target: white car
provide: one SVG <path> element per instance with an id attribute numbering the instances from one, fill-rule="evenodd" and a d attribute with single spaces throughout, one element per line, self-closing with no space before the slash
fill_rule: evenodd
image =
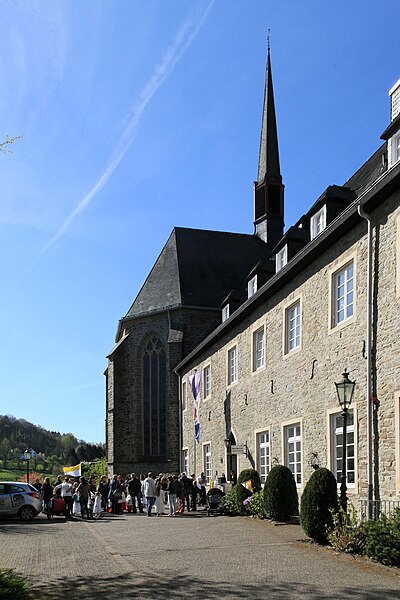
<path id="1" fill-rule="evenodd" d="M 42 501 L 40 493 L 34 487 L 29 484 L 20 482 L 0 482 L 0 517 L 18 516 L 23 520 L 31 520 L 42 511 Z"/>

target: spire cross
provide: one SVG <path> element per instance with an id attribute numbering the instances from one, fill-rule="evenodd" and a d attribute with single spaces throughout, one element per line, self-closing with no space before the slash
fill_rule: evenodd
<path id="1" fill-rule="evenodd" d="M 267 36 L 267 45 L 268 53 L 270 53 L 270 35 L 271 29 L 266 30 L 268 31 Z"/>

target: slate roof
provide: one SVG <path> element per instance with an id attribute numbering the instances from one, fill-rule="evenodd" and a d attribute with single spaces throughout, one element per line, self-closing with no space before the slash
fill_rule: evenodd
<path id="1" fill-rule="evenodd" d="M 271 257 L 265 243 L 255 235 L 202 230 L 176 227 L 173 231 L 126 316 L 131 317 L 142 315 L 151 312 L 177 306 L 186 306 L 219 308 L 223 300 L 232 289 L 245 284 L 247 275 L 261 259 L 266 261 Z"/>
<path id="2" fill-rule="evenodd" d="M 344 185 L 342 186 L 354 191 L 359 195 L 380 177 L 387 169 L 387 154 L 386 143 L 383 143 L 378 149 L 350 178 Z M 382 156 L 384 156 L 384 163 L 382 160 Z"/>

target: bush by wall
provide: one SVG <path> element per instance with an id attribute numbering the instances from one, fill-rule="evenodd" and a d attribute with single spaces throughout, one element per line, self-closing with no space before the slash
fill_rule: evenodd
<path id="1" fill-rule="evenodd" d="M 262 490 L 255 493 L 244 501 L 245 510 L 249 514 L 253 516 L 261 519 L 265 518 L 264 499 Z"/>
<path id="2" fill-rule="evenodd" d="M 365 538 L 365 554 L 369 557 L 385 565 L 400 566 L 400 509 L 396 509 L 394 513 L 389 517 L 384 516 L 379 520 L 366 522 L 361 525 L 361 530 Z"/>
<path id="3" fill-rule="evenodd" d="M 338 511 L 338 505 L 337 482 L 332 472 L 325 468 L 318 468 L 312 475 L 308 481 L 303 492 L 301 500 L 300 522 L 306 534 L 316 541 L 322 544 L 328 543 L 327 530 L 333 528 L 333 524 L 332 511 Z"/>
<path id="4" fill-rule="evenodd" d="M 248 468 L 241 471 L 239 475 L 237 480 L 237 484 L 241 484 L 249 480 L 252 482 L 253 493 L 259 492 L 262 488 L 261 487 L 261 482 L 260 477 L 256 469 Z"/>
<path id="5" fill-rule="evenodd" d="M 264 502 L 266 517 L 280 521 L 286 522 L 290 520 L 292 516 L 298 515 L 298 496 L 295 481 L 292 473 L 289 468 L 283 465 L 276 465 L 271 469 L 264 486 Z"/>
<path id="6" fill-rule="evenodd" d="M 244 487 L 245 486 L 239 485 L 235 485 L 231 491 L 223 497 L 220 503 L 220 510 L 222 514 L 226 514 L 232 516 L 237 516 L 245 514 L 246 510 L 243 503 L 245 499 L 251 497 L 251 492 Z"/>

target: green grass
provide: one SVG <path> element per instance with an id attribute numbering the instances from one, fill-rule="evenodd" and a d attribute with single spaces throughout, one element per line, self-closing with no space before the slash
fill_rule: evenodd
<path id="1" fill-rule="evenodd" d="M 21 477 L 26 474 L 26 469 L 0 469 L 0 481 L 15 481 L 20 480 Z M 40 471 L 43 478 L 47 476 L 51 478 L 53 477 L 51 473 L 44 472 Z"/>

